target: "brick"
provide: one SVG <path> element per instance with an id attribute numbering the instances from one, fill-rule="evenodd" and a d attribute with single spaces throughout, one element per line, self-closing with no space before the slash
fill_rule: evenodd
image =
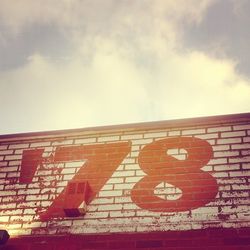
<path id="1" fill-rule="evenodd" d="M 122 209 L 122 205 L 120 204 L 111 204 L 109 205 L 99 205 L 98 207 L 98 211 L 107 211 L 120 210 Z"/>
<path id="2" fill-rule="evenodd" d="M 123 209 L 126 210 L 137 210 L 138 208 L 136 204 L 132 203 L 124 203 L 123 205 Z"/>
<path id="3" fill-rule="evenodd" d="M 28 222 L 32 221 L 34 219 L 33 217 L 35 216 L 31 215 L 22 215 L 22 217 L 18 216 L 11 216 L 10 222 L 17 222 L 21 223 Z"/>
<path id="4" fill-rule="evenodd" d="M 244 137 L 243 140 L 244 144 L 246 142 L 250 142 L 250 137 Z"/>
<path id="5" fill-rule="evenodd" d="M 239 131 L 235 132 L 227 132 L 221 133 L 221 137 L 224 138 L 239 137 L 245 136 L 246 134 L 246 132 L 244 131 Z"/>
<path id="6" fill-rule="evenodd" d="M 20 164 L 20 160 L 16 161 L 9 161 L 8 164 L 10 166 L 19 166 Z"/>
<path id="7" fill-rule="evenodd" d="M 239 155 L 239 151 L 223 151 L 221 152 L 214 152 L 214 157 L 223 157 L 238 156 Z"/>
<path id="8" fill-rule="evenodd" d="M 250 147 L 250 143 L 246 143 L 244 144 L 239 144 L 230 146 L 233 148 L 231 149 L 249 149 Z"/>
<path id="9" fill-rule="evenodd" d="M 8 145 L 0 145 L 0 150 L 6 150 L 8 147 Z"/>
<path id="10" fill-rule="evenodd" d="M 75 168 L 65 168 L 62 170 L 62 174 L 66 175 L 67 174 L 73 174 L 77 171 L 76 170 Z"/>
<path id="11" fill-rule="evenodd" d="M 75 139 L 75 144 L 82 144 L 95 143 L 97 141 L 96 137 L 91 137 L 93 138 L 87 138 Z"/>
<path id="12" fill-rule="evenodd" d="M 27 143 L 24 143 L 20 144 L 13 144 L 9 145 L 9 149 L 25 149 L 29 148 L 29 144 Z"/>
<path id="13" fill-rule="evenodd" d="M 234 245 L 238 246 L 245 245 L 249 246 L 250 244 L 250 238 L 241 238 L 235 237 L 233 238 L 229 238 L 223 239 L 224 244 L 227 245 L 236 246 Z"/>
<path id="14" fill-rule="evenodd" d="M 16 166 L 10 167 L 12 166 L 7 166 L 9 167 L 2 167 L 0 168 L 0 172 L 17 172 L 18 171 L 18 167 Z"/>
<path id="15" fill-rule="evenodd" d="M 125 158 L 122 163 L 125 164 L 134 164 L 136 161 L 136 159 L 134 158 Z"/>
<path id="16" fill-rule="evenodd" d="M 138 164 L 127 164 L 126 166 L 125 164 L 124 170 L 139 170 L 140 168 Z"/>
<path id="17" fill-rule="evenodd" d="M 9 224 L 6 229 L 7 229 L 7 231 L 11 230 L 12 232 L 12 229 L 18 229 L 22 227 L 22 226 L 21 222 L 20 224 Z"/>
<path id="18" fill-rule="evenodd" d="M 117 178 L 111 177 L 108 181 L 107 183 L 111 184 L 120 183 L 124 183 L 124 178 L 121 177 L 120 179 L 119 177 Z"/>
<path id="19" fill-rule="evenodd" d="M 133 140 L 133 145 L 145 145 L 150 143 L 154 140 L 150 138 L 146 138 L 148 139 L 143 139 Z"/>
<path id="20" fill-rule="evenodd" d="M 124 189 L 132 189 L 134 185 L 134 183 L 125 183 L 121 184 L 115 184 L 114 187 L 115 190 Z"/>
<path id="21" fill-rule="evenodd" d="M 51 142 L 33 142 L 35 143 L 31 143 L 30 147 L 32 148 L 39 147 L 44 147 L 52 145 L 51 144 Z"/>
<path id="22" fill-rule="evenodd" d="M 218 173 L 214 173 L 213 176 L 213 177 L 218 178 L 227 177 L 230 175 L 228 173 L 222 172 L 216 172 Z"/>
<path id="23" fill-rule="evenodd" d="M 234 184 L 233 186 L 232 184 L 232 189 L 235 190 L 249 190 L 250 189 L 250 185 L 242 184 Z"/>
<path id="24" fill-rule="evenodd" d="M 184 130 L 182 131 L 182 135 L 192 135 L 201 134 L 205 134 L 206 133 L 205 129 L 192 129 L 190 130 Z"/>
<path id="25" fill-rule="evenodd" d="M 249 196 L 247 191 L 240 191 L 236 190 L 238 191 L 233 191 L 227 192 L 223 191 L 225 192 L 222 192 L 222 197 L 226 197 L 224 198 L 231 197 L 235 197 L 233 198 L 242 197 L 247 197 Z"/>
<path id="26" fill-rule="evenodd" d="M 129 156 L 133 158 L 136 158 L 138 157 L 139 153 L 138 151 L 133 151 L 135 152 L 131 152 Z M 135 160 L 136 160 L 137 159 L 135 159 Z"/>
<path id="27" fill-rule="evenodd" d="M 10 217 L 11 216 L 1 216 L 0 223 L 8 222 Z"/>
<path id="28" fill-rule="evenodd" d="M 114 177 L 122 177 L 135 176 L 135 171 L 129 170 L 131 171 L 117 171 L 111 176 Z"/>
<path id="29" fill-rule="evenodd" d="M 186 135 L 204 139 L 212 145 L 221 142 L 225 143 L 212 146 L 214 153 L 209 165 L 201 167 L 201 171 L 207 171 L 216 179 L 219 189 L 217 196 L 203 207 L 194 208 L 190 212 L 176 212 L 170 213 L 158 211 L 151 212 L 137 206 L 132 200 L 131 191 L 135 184 L 146 174 L 150 176 L 150 172 L 144 172 L 138 164 L 138 156 L 143 147 L 157 138 L 172 136 L 180 136 L 181 128 L 161 130 L 151 129 L 122 131 L 118 134 L 109 134 L 106 130 L 104 136 L 100 131 L 95 135 L 101 138 L 117 136 L 123 140 L 131 140 L 132 148 L 125 160 L 118 162 L 113 176 L 103 185 L 101 190 L 88 206 L 88 213 L 82 218 L 56 218 L 43 224 L 39 222 L 39 216 L 34 214 L 41 208 L 45 209 L 51 204 L 53 199 L 64 189 L 68 182 L 86 161 L 67 161 L 53 165 L 48 159 L 44 159 L 44 164 L 39 165 L 38 170 L 30 184 L 19 184 L 18 180 L 21 160 L 11 160 L 7 162 L 6 158 L 0 156 L 0 171 L 7 180 L 0 179 L 0 186 L 1 194 L 6 193 L 0 197 L 1 209 L 6 207 L 6 215 L 0 211 L 0 216 L 10 216 L 9 219 L 22 227 L 13 229 L 17 235 L 32 234 L 64 234 L 69 233 L 78 235 L 72 236 L 78 243 L 72 240 L 76 245 L 72 250 L 83 248 L 103 247 L 99 242 L 105 241 L 105 247 L 110 248 L 130 249 L 130 245 L 109 244 L 116 237 L 123 237 L 119 243 L 136 236 L 127 233 L 143 231 L 143 235 L 133 239 L 133 249 L 138 241 L 162 240 L 144 232 L 149 231 L 170 231 L 175 230 L 178 236 L 185 235 L 181 230 L 200 228 L 203 232 L 213 227 L 233 227 L 238 228 L 246 225 L 250 226 L 247 211 L 248 206 L 250 205 L 248 187 L 250 181 L 249 162 L 238 162 L 227 164 L 232 159 L 242 158 L 249 155 L 248 137 L 242 137 L 245 132 L 243 128 L 232 130 L 232 126 L 216 126 L 215 122 L 212 128 L 202 128 L 195 124 L 195 129 L 185 126 L 185 131 L 195 130 L 194 134 Z M 206 241 L 208 234 L 203 235 L 197 242 L 192 239 L 189 248 L 187 242 L 183 243 L 189 237 L 180 237 L 181 242 L 168 235 L 160 246 L 151 247 L 147 245 L 146 249 L 170 249 L 180 250 L 185 248 L 190 249 L 200 247 L 199 243 L 203 242 L 207 249 L 215 249 L 215 244 L 219 237 L 212 241 Z M 75 143 L 81 144 L 98 143 L 91 130 L 90 139 L 81 133 L 80 137 L 75 135 L 62 136 L 63 141 L 59 142 L 52 136 L 45 140 L 41 139 L 41 143 L 48 142 L 50 146 L 44 146 L 46 153 L 42 155 L 48 157 L 57 149 L 52 145 L 53 141 L 59 146 L 68 141 L 68 145 Z M 178 185 L 176 188 L 169 178 L 169 183 L 158 183 L 153 193 L 164 199 L 168 199 L 166 193 L 174 195 L 182 189 Z M 99 243 L 94 246 L 90 244 L 84 246 L 78 237 L 90 237 Z M 11 142 L 10 145 L 17 145 L 35 143 L 39 143 L 38 138 L 25 139 L 24 143 Z M 182 152 L 171 150 L 174 157 L 185 160 L 186 155 Z M 13 146 L 14 153 L 21 156 L 23 147 Z M 206 132 L 210 129 L 217 129 L 217 131 L 200 134 L 196 134 L 200 129 Z M 21 219 L 28 221 L 35 217 L 29 229 L 29 223 L 21 223 Z M 73 144 L 70 152 L 63 151 L 63 153 L 73 154 L 76 150 Z M 112 232 L 126 232 L 125 236 L 113 235 Z M 37 198 L 42 195 L 48 195 L 44 201 Z M 52 250 L 62 250 L 53 243 Z M 54 168 L 59 168 L 61 172 L 56 175 Z M 97 173 L 96 182 L 100 181 L 101 176 Z M 8 184 L 13 179 L 18 181 L 14 184 Z M 219 205 L 222 212 L 218 218 Z M 113 150 L 118 152 L 119 148 L 114 146 Z M 32 194 L 39 200 L 32 200 Z M 176 179 L 184 177 L 182 175 L 177 175 Z M 39 249 L 45 247 L 37 243 Z M 11 150 L 8 146 L 2 150 Z M 236 235 L 240 230 L 235 229 Z M 98 238 L 101 237 L 109 237 L 109 233 L 111 238 Z M 61 243 L 62 249 L 67 250 Z M 19 208 L 20 212 L 13 212 Z M 89 232 L 94 235 L 88 236 Z M 7 220 L 3 225 L 8 224 Z M 111 159 L 107 156 L 107 161 Z M 220 139 L 216 138 L 222 135 Z M 1 200 L 5 198 L 10 200 Z M 31 249 L 32 245 L 27 247 Z M 17 192 L 16 196 L 13 192 Z M 196 193 L 193 197 L 197 197 Z"/>
<path id="30" fill-rule="evenodd" d="M 218 127 L 208 128 L 207 131 L 208 133 L 221 132 L 228 131 L 232 131 L 232 128 L 229 126 L 221 126 L 223 127 Z"/>
<path id="31" fill-rule="evenodd" d="M 218 165 L 214 166 L 214 170 L 217 171 L 225 171 L 234 170 L 238 170 L 240 169 L 240 165 L 238 164 L 227 164 L 225 165 Z"/>
<path id="32" fill-rule="evenodd" d="M 168 134 L 168 136 L 180 136 L 181 135 L 181 131 L 169 131 Z"/>
<path id="33" fill-rule="evenodd" d="M 241 143 L 242 141 L 242 139 L 240 138 L 229 138 L 227 139 L 219 139 L 217 140 L 217 144 L 228 144 Z"/>
<path id="34" fill-rule="evenodd" d="M 142 176 L 137 176 L 135 177 L 126 177 L 125 179 L 125 183 L 136 183 L 144 177 Z"/>
<path id="35" fill-rule="evenodd" d="M 2 199 L 2 203 L 8 203 L 8 208 L 10 204 L 10 203 L 15 202 L 15 203 L 24 201 L 25 197 L 25 196 L 3 196 Z"/>
<path id="36" fill-rule="evenodd" d="M 44 200 L 48 200 L 48 198 L 49 198 L 47 194 L 43 194 L 45 195 L 27 195 L 26 200 L 29 201 Z"/>
<path id="37" fill-rule="evenodd" d="M 85 216 L 84 214 L 84 219 L 97 219 L 104 218 L 108 218 L 109 214 L 109 212 L 93 212 L 91 213 L 87 212 Z"/>
<path id="38" fill-rule="evenodd" d="M 4 167 L 8 165 L 8 162 L 6 161 L 0 161 L 0 167 Z"/>
<path id="39" fill-rule="evenodd" d="M 231 189 L 231 185 L 227 185 L 223 186 L 219 186 L 219 191 L 230 191 Z"/>
<path id="40" fill-rule="evenodd" d="M 203 171 L 207 171 L 208 172 L 213 170 L 212 166 L 205 166 L 201 168 Z"/>
<path id="41" fill-rule="evenodd" d="M 131 201 L 131 197 L 129 196 L 130 197 L 126 196 L 127 197 L 124 196 L 122 197 L 115 197 L 115 203 L 130 203 Z"/>
<path id="42" fill-rule="evenodd" d="M 30 214 L 32 215 L 33 214 L 35 214 L 36 210 L 35 208 L 28 208 L 23 210 L 23 214 L 31 215 Z"/>
<path id="43" fill-rule="evenodd" d="M 117 218 L 122 217 L 134 217 L 135 215 L 135 211 L 126 211 L 122 210 L 124 211 L 111 211 L 110 213 L 110 217 L 113 217 Z"/>
<path id="44" fill-rule="evenodd" d="M 250 124 L 246 124 L 244 125 L 237 125 L 233 126 L 233 130 L 245 130 L 250 129 Z"/>
<path id="45" fill-rule="evenodd" d="M 18 193 L 16 191 L 10 190 L 9 191 L 5 191 L 1 193 L 1 196 L 14 196 Z"/>
<path id="46" fill-rule="evenodd" d="M 216 144 L 216 140 L 214 139 L 207 139 L 207 142 L 212 146 Z"/>
<path id="47" fill-rule="evenodd" d="M 82 161 L 68 162 L 65 163 L 65 167 L 68 168 L 78 168 L 83 166 L 83 164 L 87 161 L 85 160 Z"/>
<path id="48" fill-rule="evenodd" d="M 19 189 L 17 194 L 20 195 L 27 194 L 25 195 L 35 194 L 39 194 L 40 193 L 40 189 Z"/>
<path id="49" fill-rule="evenodd" d="M 230 148 L 230 146 L 228 145 L 218 145 L 220 146 L 216 145 L 218 146 L 212 146 L 214 152 L 215 151 L 223 151 L 231 149 Z"/>
<path id="50" fill-rule="evenodd" d="M 67 174 L 63 175 L 63 180 L 65 181 L 69 181 L 73 178 L 73 174 L 68 174 L 66 175 Z"/>
<path id="51" fill-rule="evenodd" d="M 250 171 L 233 171 L 235 172 L 231 171 L 233 172 L 229 172 L 230 177 L 243 177 L 250 176 Z"/>
<path id="52" fill-rule="evenodd" d="M 250 162 L 250 156 L 244 156 L 244 157 L 230 158 L 229 159 L 229 163 L 235 163 L 246 162 Z"/>
<path id="53" fill-rule="evenodd" d="M 126 250 L 131 249 L 135 249 L 135 243 L 134 241 L 130 241 L 126 240 L 127 241 L 121 240 L 117 241 L 113 241 L 109 242 L 109 249 L 121 249 Z"/>
<path id="54" fill-rule="evenodd" d="M 50 144 L 53 146 L 68 145 L 73 144 L 73 140 L 71 139 L 69 140 L 55 141 Z"/>
<path id="55" fill-rule="evenodd" d="M 8 174 L 4 173 L 0 173 L 0 178 L 6 178 L 6 175 Z"/>
<path id="56" fill-rule="evenodd" d="M 227 158 L 217 158 L 215 159 L 211 159 L 208 164 L 210 165 L 223 164 L 227 163 Z"/>
<path id="57" fill-rule="evenodd" d="M 242 166 L 243 169 L 250 169 L 250 163 L 243 163 Z"/>
<path id="58" fill-rule="evenodd" d="M 0 151 L 0 155 L 10 155 L 14 153 L 14 150 L 2 150 L 4 151 Z"/>
<path id="59" fill-rule="evenodd" d="M 122 190 L 117 190 L 113 191 L 100 191 L 99 193 L 99 197 L 110 197 L 121 196 L 122 194 Z"/>
<path id="60" fill-rule="evenodd" d="M 105 190 L 113 190 L 114 189 L 114 185 L 112 184 L 107 185 L 109 184 L 107 184 L 103 186 L 105 187 L 102 188 L 103 192 Z"/>
<path id="61" fill-rule="evenodd" d="M 242 150 L 241 153 L 244 157 L 245 156 L 250 155 L 250 149 L 248 150 Z"/>
<path id="62" fill-rule="evenodd" d="M 143 135 L 141 134 L 129 134 L 127 135 L 123 135 L 121 136 L 121 140 L 127 140 L 142 139 L 143 137 Z"/>
<path id="63" fill-rule="evenodd" d="M 155 132 L 151 133 L 148 133 L 144 134 L 144 138 L 157 138 L 166 137 L 167 136 L 167 132 Z"/>
<path id="64" fill-rule="evenodd" d="M 136 170 L 136 174 L 134 175 L 139 176 L 145 176 L 145 175 L 144 171 L 140 170 Z"/>
<path id="65" fill-rule="evenodd" d="M 103 137 L 98 137 L 97 141 L 100 142 L 105 142 L 118 141 L 120 138 L 120 136 L 107 136 Z"/>
<path id="66" fill-rule="evenodd" d="M 113 204 L 114 202 L 114 198 L 112 197 L 110 198 L 97 198 L 92 201 L 91 204 L 97 205 L 98 204 Z"/>
<path id="67" fill-rule="evenodd" d="M 52 151 L 53 153 L 56 149 L 56 147 L 52 146 L 46 146 L 48 147 L 44 147 L 43 150 L 44 150 L 42 155 L 45 159 L 45 157 L 50 157 L 52 155 Z"/>
<path id="68" fill-rule="evenodd" d="M 207 139 L 214 139 L 218 138 L 218 133 L 210 133 L 212 134 L 207 134 L 195 136 L 195 137 L 206 140 Z"/>
<path id="69" fill-rule="evenodd" d="M 11 209 L 14 207 L 10 206 L 13 204 L 8 204 L 8 208 L 7 206 L 4 208 L 9 209 L 7 213 L 9 216 L 18 215 L 22 215 L 23 214 L 23 210 L 21 209 Z"/>
<path id="70" fill-rule="evenodd" d="M 22 159 L 22 155 L 8 155 L 7 157 L 6 155 L 4 159 L 7 160 L 21 160 Z"/>

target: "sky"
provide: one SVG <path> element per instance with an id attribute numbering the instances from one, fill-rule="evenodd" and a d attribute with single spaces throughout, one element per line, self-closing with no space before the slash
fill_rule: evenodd
<path id="1" fill-rule="evenodd" d="M 250 112 L 250 0 L 35 0 L 0 0 L 0 134 L 8 134 L 101 126 L 162 120 Z"/>

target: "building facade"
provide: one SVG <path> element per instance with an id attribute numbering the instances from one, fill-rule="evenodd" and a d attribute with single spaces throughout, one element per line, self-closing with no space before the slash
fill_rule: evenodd
<path id="1" fill-rule="evenodd" d="M 45 249 L 49 250 L 116 249 L 250 249 L 250 113 L 240 114 L 135 124 L 70 130 L 7 135 L 0 136 L 0 229 L 9 231 L 10 239 L 0 249 Z"/>

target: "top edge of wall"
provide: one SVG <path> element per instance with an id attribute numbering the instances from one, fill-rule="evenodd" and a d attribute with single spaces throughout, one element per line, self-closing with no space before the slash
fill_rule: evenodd
<path id="1" fill-rule="evenodd" d="M 179 119 L 156 121 L 136 123 L 115 125 L 102 126 L 82 128 L 73 129 L 57 130 L 37 132 L 33 132 L 12 134 L 0 135 L 0 142 L 9 141 L 20 141 L 32 139 L 64 138 L 70 136 L 87 135 L 96 134 L 100 134 L 112 132 L 125 131 L 135 131 L 148 129 L 174 128 L 187 127 L 191 126 L 212 125 L 218 125 L 227 123 L 244 122 L 250 121 L 250 111 L 249 113 L 245 113 L 231 114 L 211 116 L 200 117 Z"/>

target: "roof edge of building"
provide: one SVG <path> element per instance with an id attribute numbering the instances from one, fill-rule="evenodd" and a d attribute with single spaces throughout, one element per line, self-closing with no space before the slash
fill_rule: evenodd
<path id="1" fill-rule="evenodd" d="M 246 113 L 241 113 L 221 115 L 209 116 L 189 118 L 176 119 L 157 121 L 143 122 L 137 123 L 133 123 L 114 125 L 101 126 L 81 128 L 60 130 L 45 131 L 37 132 L 17 133 L 0 135 L 0 142 L 7 141 L 19 141 L 36 138 L 42 139 L 54 137 L 59 138 L 78 135 L 84 135 L 100 133 L 106 133 L 113 132 L 121 130 L 128 131 L 135 131 L 143 129 L 151 129 L 172 128 L 187 127 L 192 126 L 228 123 L 235 122 L 235 121 L 239 122 L 250 121 L 250 112 Z"/>

